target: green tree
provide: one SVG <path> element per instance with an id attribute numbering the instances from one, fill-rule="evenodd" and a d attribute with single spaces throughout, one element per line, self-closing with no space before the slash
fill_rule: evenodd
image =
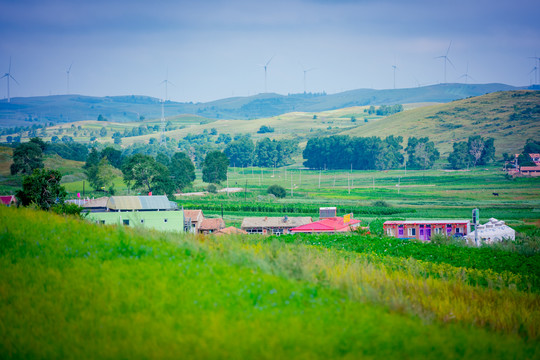
<path id="1" fill-rule="evenodd" d="M 161 164 L 162 164 L 167 167 L 169 167 L 170 163 L 170 159 L 168 155 L 165 154 L 160 152 L 156 156 L 156 161 Z"/>
<path id="2" fill-rule="evenodd" d="M 114 167 L 118 169 L 121 169 L 122 161 L 123 160 L 122 153 L 121 151 L 117 150 L 112 147 L 109 146 L 107 147 L 101 151 L 100 156 L 102 158 L 106 157 L 109 163 Z"/>
<path id="3" fill-rule="evenodd" d="M 408 144 L 406 150 L 408 156 L 407 165 L 409 168 L 424 169 L 428 169 L 432 167 L 435 161 L 439 159 L 440 155 L 433 142 L 429 141 L 429 137 L 420 138 L 412 137 L 408 139 Z"/>
<path id="4" fill-rule="evenodd" d="M 98 191 L 107 188 L 111 188 L 114 177 L 114 168 L 108 161 L 107 157 L 103 157 L 98 164 L 90 167 L 85 170 L 89 182 L 92 187 L 93 188 Z"/>
<path id="5" fill-rule="evenodd" d="M 173 156 L 170 161 L 169 170 L 173 180 L 174 186 L 178 189 L 182 190 L 192 184 L 196 177 L 195 172 L 195 167 L 193 163 L 189 157 L 185 153 L 181 152 L 176 152 Z"/>
<path id="6" fill-rule="evenodd" d="M 202 164 L 202 169 L 203 181 L 207 183 L 219 183 L 227 179 L 227 171 L 229 163 L 228 157 L 223 153 L 219 151 L 210 151 L 206 156 Z"/>
<path id="7" fill-rule="evenodd" d="M 495 154 L 494 139 L 492 138 L 485 139 L 478 135 L 476 136 L 469 137 L 467 145 L 468 147 L 468 151 L 471 156 L 472 165 L 475 167 L 478 165 L 485 165 L 494 159 Z"/>
<path id="8" fill-rule="evenodd" d="M 46 169 L 35 169 L 32 174 L 24 177 L 22 184 L 22 189 L 17 191 L 16 196 L 23 206 L 27 206 L 34 203 L 40 208 L 44 210 L 48 210 L 56 204 L 62 204 L 67 194 L 64 188 L 60 183 L 62 176 L 59 171 Z"/>
<path id="9" fill-rule="evenodd" d="M 101 155 L 99 151 L 94 147 L 93 147 L 87 157 L 85 165 L 82 168 L 87 169 L 93 166 L 97 166 L 99 163 L 101 159 Z"/>
<path id="10" fill-rule="evenodd" d="M 253 155 L 255 147 L 252 140 L 247 137 L 243 137 L 230 143 L 225 147 L 224 152 L 226 156 L 230 159 L 230 165 L 233 166 L 243 167 L 244 166 L 253 166 Z"/>
<path id="11" fill-rule="evenodd" d="M 44 167 L 43 160 L 43 150 L 41 146 L 38 142 L 34 141 L 19 144 L 14 150 L 13 153 L 13 164 L 11 164 L 10 169 L 11 174 L 14 175 L 18 173 L 27 174 L 27 175 L 32 174 L 33 170 L 42 168 Z"/>
<path id="12" fill-rule="evenodd" d="M 277 197 L 280 198 L 285 198 L 286 196 L 286 190 L 281 186 L 276 184 L 268 187 L 267 192 L 268 194 L 272 194 Z"/>
<path id="13" fill-rule="evenodd" d="M 100 134 L 100 137 L 104 137 L 107 136 L 107 129 L 104 127 L 102 127 L 99 134 Z"/>
<path id="14" fill-rule="evenodd" d="M 461 169 L 468 168 L 472 162 L 471 156 L 468 150 L 468 146 L 466 142 L 457 142 L 453 144 L 453 151 L 448 157 L 448 161 L 452 169 Z"/>
<path id="15" fill-rule="evenodd" d="M 157 162 L 152 156 L 140 154 L 136 154 L 127 158 L 126 159 L 122 167 L 124 181 L 129 188 L 134 189 L 139 188 L 149 192 L 164 193 L 171 195 L 173 192 L 173 185 L 169 171 L 164 165 Z"/>

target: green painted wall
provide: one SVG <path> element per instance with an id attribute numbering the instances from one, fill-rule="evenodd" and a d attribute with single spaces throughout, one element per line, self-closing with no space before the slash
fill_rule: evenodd
<path id="1" fill-rule="evenodd" d="M 110 211 L 108 212 L 92 212 L 88 213 L 87 219 L 93 222 L 102 223 L 108 225 L 121 224 L 138 227 L 152 228 L 162 231 L 172 231 L 183 232 L 184 222 L 183 211 L 140 211 L 117 212 Z M 124 221 L 128 221 L 129 223 L 125 224 Z"/>

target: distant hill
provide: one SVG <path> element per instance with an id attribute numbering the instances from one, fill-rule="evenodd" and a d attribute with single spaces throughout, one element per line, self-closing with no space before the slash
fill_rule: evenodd
<path id="1" fill-rule="evenodd" d="M 416 88 L 385 90 L 359 89 L 330 95 L 322 94 L 300 94 L 282 95 L 269 93 L 246 97 L 235 97 L 204 103 L 181 103 L 169 101 L 165 103 L 165 115 L 169 117 L 181 114 L 191 114 L 214 119 L 251 119 L 275 116 L 291 112 L 317 112 L 355 106 L 414 103 L 423 102 L 446 102 L 498 91 L 514 90 L 518 88 L 503 84 L 441 84 Z M 139 121 L 142 117 L 149 119 L 161 117 L 161 107 L 158 99 L 145 96 L 135 96 L 94 97 L 78 95 L 59 95 L 41 97 L 13 98 L 9 104 L 5 99 L 0 101 L 0 126 L 6 127 L 32 125 L 32 123 L 55 122 L 72 122 L 86 120 L 96 120 L 100 114 L 108 120 L 116 122 L 128 122 Z"/>
<path id="2" fill-rule="evenodd" d="M 391 135 L 402 136 L 406 139 L 411 136 L 420 137 L 427 136 L 434 140 L 440 152 L 446 155 L 452 151 L 453 142 L 467 140 L 469 136 L 476 135 L 494 138 L 497 154 L 508 152 L 520 152 L 528 138 L 540 139 L 540 91 L 508 91 L 506 92 L 497 92 L 482 96 L 455 101 L 448 103 L 417 108 L 392 115 L 375 122 L 370 122 L 344 131 L 340 134 L 355 136 L 374 136 L 385 137 Z"/>

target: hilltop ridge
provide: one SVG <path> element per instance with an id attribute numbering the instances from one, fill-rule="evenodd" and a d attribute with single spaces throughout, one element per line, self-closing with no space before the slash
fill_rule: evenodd
<path id="1" fill-rule="evenodd" d="M 275 116 L 296 111 L 309 112 L 317 112 L 356 106 L 397 104 L 427 102 L 448 102 L 458 99 L 500 91 L 515 90 L 519 88 L 503 84 L 440 84 L 415 88 L 382 90 L 364 89 L 351 90 L 335 94 L 315 93 L 307 93 L 283 95 L 271 93 L 260 94 L 246 97 L 232 97 L 204 103 L 165 101 L 165 116 L 173 116 L 181 114 L 191 114 L 214 119 L 237 119 L 241 120 Z M 52 96 L 13 98 L 9 104 L 6 100 L 0 100 L 0 125 L 5 127 L 27 125 L 31 122 L 70 122 L 97 119 L 99 115 L 113 122 L 129 122 L 138 121 L 142 118 L 159 118 L 161 114 L 160 100 L 152 97 L 136 95 L 97 97 L 78 95 L 57 95 Z"/>

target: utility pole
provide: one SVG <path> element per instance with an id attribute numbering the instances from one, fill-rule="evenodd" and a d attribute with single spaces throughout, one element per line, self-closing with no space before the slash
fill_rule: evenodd
<path id="1" fill-rule="evenodd" d="M 320 170 L 319 177 L 319 188 L 320 190 L 321 182 L 321 176 L 322 170 Z"/>
<path id="2" fill-rule="evenodd" d="M 292 175 L 290 176 L 291 180 L 291 197 L 293 197 L 293 179 Z"/>

